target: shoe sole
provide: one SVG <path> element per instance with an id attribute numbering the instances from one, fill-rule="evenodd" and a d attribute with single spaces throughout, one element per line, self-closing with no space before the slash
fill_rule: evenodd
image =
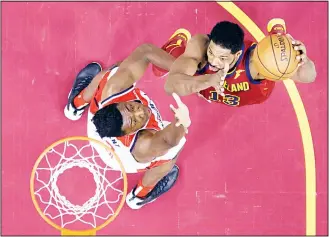
<path id="1" fill-rule="evenodd" d="M 272 30 L 272 29 L 275 25 L 279 25 L 283 26 L 285 32 L 286 34 L 286 25 L 284 20 L 280 18 L 274 18 L 270 20 L 267 25 L 267 30 L 269 34 Z"/>

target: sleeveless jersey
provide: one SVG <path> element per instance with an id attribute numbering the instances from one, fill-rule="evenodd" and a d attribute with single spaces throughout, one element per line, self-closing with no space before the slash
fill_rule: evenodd
<path id="1" fill-rule="evenodd" d="M 245 41 L 242 49 L 242 53 L 236 64 L 236 66 L 232 69 L 227 74 L 224 84 L 224 92 L 225 96 L 224 98 L 216 92 L 214 88 L 210 87 L 206 89 L 199 92 L 199 96 L 200 95 L 209 101 L 213 102 L 222 103 L 231 106 L 241 106 L 254 104 L 258 104 L 264 102 L 271 94 L 274 88 L 275 82 L 267 80 L 254 80 L 251 76 L 249 69 L 250 55 L 251 51 L 256 47 L 256 44 L 249 41 Z M 197 71 L 196 75 L 212 74 L 217 72 L 209 70 L 209 65 L 207 64 L 203 69 Z"/>
<path id="2" fill-rule="evenodd" d="M 151 110 L 151 115 L 145 126 L 140 129 L 134 133 L 120 137 L 114 138 L 121 141 L 123 145 L 127 147 L 132 151 L 135 142 L 137 137 L 138 131 L 146 129 L 150 129 L 158 131 L 164 128 L 163 122 L 160 114 L 157 108 L 152 100 L 142 91 L 134 86 L 134 85 L 120 92 L 110 96 L 103 100 L 101 100 L 102 92 L 104 88 L 106 83 L 110 78 L 117 70 L 119 68 L 115 68 L 110 71 L 106 73 L 100 82 L 98 87 L 90 104 L 90 113 L 94 114 L 100 109 L 110 104 L 115 103 L 122 102 L 135 101 L 141 103 L 146 106 Z"/>

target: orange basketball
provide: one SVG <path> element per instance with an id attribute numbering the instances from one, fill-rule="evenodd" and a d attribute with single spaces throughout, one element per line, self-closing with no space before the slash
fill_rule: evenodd
<path id="1" fill-rule="evenodd" d="M 291 78 L 297 70 L 299 61 L 295 58 L 300 53 L 294 49 L 290 38 L 285 35 L 281 35 L 271 34 L 263 39 L 258 43 L 254 53 L 255 55 L 253 58 L 255 65 L 259 73 L 267 79 L 276 81 Z"/>

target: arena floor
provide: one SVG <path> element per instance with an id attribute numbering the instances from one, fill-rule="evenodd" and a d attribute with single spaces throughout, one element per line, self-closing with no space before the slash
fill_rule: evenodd
<path id="1" fill-rule="evenodd" d="M 177 28 L 187 28 L 192 34 L 207 33 L 217 21 L 226 20 L 243 23 L 247 38 L 257 40 L 266 29 L 266 24 L 271 18 L 278 17 L 286 20 L 288 33 L 305 43 L 308 55 L 316 63 L 317 75 L 316 82 L 308 85 L 300 84 L 295 86 L 292 82 L 278 83 L 270 99 L 264 104 L 242 108 L 230 108 L 222 105 L 210 104 L 196 96 L 183 97 L 183 101 L 191 108 L 192 126 L 189 131 L 187 144 L 178 161 L 181 174 L 176 186 L 169 192 L 155 202 L 137 211 L 124 207 L 113 223 L 97 233 L 101 235 L 283 235 L 328 234 L 327 205 L 327 43 L 327 2 L 243 2 L 218 4 L 214 2 L 51 2 L 2 2 L 2 195 L 2 235 L 59 235 L 58 231 L 49 226 L 38 214 L 31 201 L 29 190 L 29 181 L 32 168 L 37 157 L 48 145 L 65 136 L 86 136 L 86 116 L 75 123 L 64 118 L 63 109 L 67 100 L 67 95 L 77 72 L 90 61 L 98 61 L 104 66 L 108 66 L 128 55 L 137 45 L 147 42 L 161 46 Z M 164 94 L 163 81 L 154 77 L 150 69 L 138 84 L 156 103 L 165 119 L 172 119 L 169 105 L 173 101 Z M 129 175 L 129 189 L 138 181 L 138 175 Z M 83 182 L 76 184 L 76 193 L 83 192 Z M 238 10 L 239 8 L 250 18 L 250 23 Z"/>

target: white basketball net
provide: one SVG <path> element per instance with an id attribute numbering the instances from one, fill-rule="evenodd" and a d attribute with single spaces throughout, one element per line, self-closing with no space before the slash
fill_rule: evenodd
<path id="1" fill-rule="evenodd" d="M 78 149 L 70 140 L 63 143 L 65 151 L 61 152 L 56 151 L 54 147 L 47 152 L 43 158 L 46 162 L 42 163 L 49 167 L 37 167 L 35 175 L 35 187 L 34 194 L 45 207 L 43 210 L 44 215 L 56 221 L 62 228 L 66 228 L 67 225 L 79 222 L 89 225 L 93 228 L 97 228 L 97 220 L 106 220 L 115 213 L 110 204 L 119 203 L 123 195 L 123 191 L 114 186 L 124 178 L 122 172 L 115 171 L 102 161 L 92 145 L 87 141 L 84 142 L 88 144 Z M 58 178 L 67 170 L 74 167 L 86 168 L 90 171 L 94 179 L 96 185 L 96 189 L 94 195 L 82 205 L 76 205 L 70 202 L 65 196 L 61 194 L 57 185 Z M 49 156 L 56 154 L 60 157 L 58 163 L 52 167 L 52 163 Z M 75 149 L 75 154 L 68 157 L 65 156 L 67 148 L 71 147 Z M 111 173 L 115 172 L 117 177 L 114 181 L 110 182 L 107 178 L 110 170 Z M 93 153 L 89 156 L 82 156 L 84 149 L 91 149 Z M 50 172 L 49 178 L 42 180 L 40 173 L 44 173 L 46 171 Z M 102 213 L 96 213 L 101 207 L 102 209 Z M 46 192 L 50 194 L 47 195 L 43 194 Z M 111 195 L 106 193 L 110 191 Z M 84 217 L 89 216 L 89 218 Z"/>

